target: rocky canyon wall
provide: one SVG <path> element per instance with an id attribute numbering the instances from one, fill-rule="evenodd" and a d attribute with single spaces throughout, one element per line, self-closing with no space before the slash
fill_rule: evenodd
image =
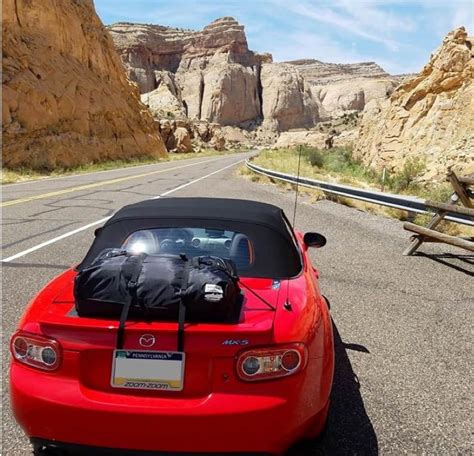
<path id="1" fill-rule="evenodd" d="M 157 131 L 152 116 L 140 101 L 138 91 L 128 80 L 111 38 L 95 12 L 92 0 L 44 0 L 37 2 L 26 0 L 4 0 L 2 24 L 3 34 L 3 164 L 9 167 L 25 166 L 35 168 L 50 168 L 58 166 L 67 166 L 106 159 L 127 158 L 143 155 L 159 156 L 167 152 Z"/>
<path id="2" fill-rule="evenodd" d="M 109 29 L 131 79 L 139 85 L 143 100 L 157 118 L 184 117 L 252 129 L 258 126 L 278 132 L 296 128 L 310 128 L 320 121 L 339 116 L 348 111 L 362 111 L 369 100 L 388 97 L 399 83 L 398 79 L 391 76 L 373 62 L 354 64 L 334 64 L 311 60 L 300 60 L 274 64 L 270 54 L 260 55 L 249 50 L 243 26 L 230 16 L 216 20 L 201 31 L 186 30 L 161 26 L 126 23 L 112 24 Z"/>
<path id="3" fill-rule="evenodd" d="M 426 162 L 425 179 L 442 178 L 446 173 L 448 166 L 460 173 L 470 173 L 474 171 L 474 37 L 469 37 L 465 29 L 461 27 L 447 34 L 441 46 L 431 57 L 430 61 L 419 74 L 400 85 L 387 100 L 374 100 L 367 105 L 362 120 L 355 152 L 366 164 L 378 168 L 400 169 L 408 158 L 419 157 Z"/>
<path id="4" fill-rule="evenodd" d="M 157 117 L 176 116 L 184 115 L 192 119 L 209 121 L 225 125 L 236 125 L 251 128 L 262 123 L 279 131 L 296 127 L 312 127 L 318 120 L 318 106 L 300 74 L 289 65 L 273 65 L 271 55 L 267 54 L 260 55 L 249 50 L 243 26 L 230 16 L 215 21 L 200 31 L 192 31 L 159 26 L 122 23 L 111 25 L 109 29 L 131 79 L 137 82 L 142 93 L 142 99 Z"/>
<path id="5" fill-rule="evenodd" d="M 374 62 L 365 62 L 350 64 L 339 64 L 322 62 L 314 59 L 293 60 L 286 63 L 294 66 L 305 79 L 314 97 L 320 104 L 320 115 L 325 118 L 338 116 L 348 111 L 362 111 L 367 103 L 373 99 L 386 99 L 400 83 L 400 78 L 389 74 Z"/>
<path id="6" fill-rule="evenodd" d="M 313 96 L 307 83 L 298 71 L 290 65 L 286 64 L 263 64 L 261 71 L 262 99 L 262 113 L 265 127 L 279 131 L 286 131 L 293 128 L 309 128 L 315 125 L 319 119 L 319 105 Z"/>

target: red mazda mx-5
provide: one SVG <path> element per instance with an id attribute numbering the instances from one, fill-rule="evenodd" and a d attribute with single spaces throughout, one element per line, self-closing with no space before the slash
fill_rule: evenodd
<path id="1" fill-rule="evenodd" d="M 326 425 L 334 366 L 334 353 L 332 327 L 328 304 L 318 288 L 318 275 L 307 254 L 308 247 L 321 247 L 325 242 L 323 235 L 294 231 L 280 207 L 252 201 L 210 198 L 167 198 L 145 201 L 122 208 L 97 231 L 95 239 L 83 262 L 52 280 L 29 305 L 11 341 L 11 402 L 16 419 L 32 442 L 35 454 L 138 454 L 150 452 L 191 453 L 282 453 L 298 440 L 317 437 Z"/>

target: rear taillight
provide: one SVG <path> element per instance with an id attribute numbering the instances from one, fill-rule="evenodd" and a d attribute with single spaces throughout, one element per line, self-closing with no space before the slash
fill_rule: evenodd
<path id="1" fill-rule="evenodd" d="M 49 371 L 57 370 L 61 361 L 61 348 L 59 342 L 53 339 L 20 331 L 19 331 L 12 336 L 10 345 L 10 349 L 14 359 L 21 363 L 37 368 Z"/>
<path id="2" fill-rule="evenodd" d="M 300 371 L 306 366 L 307 358 L 307 350 L 304 344 L 298 343 L 289 345 L 247 350 L 241 353 L 237 359 L 237 371 L 238 375 L 242 380 L 253 381 L 269 379 L 288 376 L 296 373 Z"/>

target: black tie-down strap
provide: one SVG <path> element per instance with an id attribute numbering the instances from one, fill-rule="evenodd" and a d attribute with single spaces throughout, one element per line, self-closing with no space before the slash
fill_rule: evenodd
<path id="1" fill-rule="evenodd" d="M 136 260 L 133 266 L 132 273 L 127 285 L 127 299 L 121 313 L 119 325 L 117 335 L 117 342 L 116 349 L 123 349 L 124 337 L 125 323 L 127 319 L 130 309 L 131 305 L 133 301 L 136 297 L 136 293 L 138 284 L 138 280 L 142 267 L 142 263 L 147 254 L 141 254 L 136 257 Z"/>
<path id="2" fill-rule="evenodd" d="M 136 297 L 136 293 L 138 284 L 137 282 L 142 268 L 142 263 L 147 254 L 139 254 L 132 270 L 132 274 L 127 286 L 128 293 L 126 302 L 122 310 L 117 335 L 117 342 L 116 349 L 123 349 L 125 325 L 130 309 L 132 303 Z M 184 261 L 184 266 L 180 294 L 178 318 L 178 333 L 177 350 L 180 352 L 184 351 L 184 328 L 186 309 L 184 302 L 188 285 L 190 268 L 189 261 L 185 255 L 180 256 Z"/>
<path id="3" fill-rule="evenodd" d="M 181 254 L 181 257 L 184 262 L 184 267 L 181 286 L 180 295 L 179 305 L 178 320 L 178 327 L 177 350 L 179 353 L 184 351 L 184 328 L 186 309 L 184 301 L 186 293 L 188 287 L 190 268 L 190 263 L 186 255 Z"/>

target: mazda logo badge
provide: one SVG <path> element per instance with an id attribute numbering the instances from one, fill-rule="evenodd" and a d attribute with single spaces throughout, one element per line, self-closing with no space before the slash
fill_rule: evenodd
<path id="1" fill-rule="evenodd" d="M 140 337 L 139 342 L 142 347 L 151 347 L 155 344 L 156 340 L 155 336 L 154 336 L 151 334 L 145 334 Z"/>

